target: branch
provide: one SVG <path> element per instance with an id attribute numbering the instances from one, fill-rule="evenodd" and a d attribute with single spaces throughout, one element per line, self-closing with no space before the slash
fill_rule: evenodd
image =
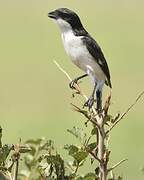
<path id="1" fill-rule="evenodd" d="M 125 159 L 121 160 L 121 161 L 117 163 L 106 171 L 110 172 L 111 171 L 120 165 L 124 162 L 128 160 L 129 159 Z"/>
<path id="2" fill-rule="evenodd" d="M 82 114 L 88 119 L 88 121 L 92 122 L 92 123 L 98 127 L 98 125 L 96 121 L 92 119 L 94 118 L 90 115 L 89 115 L 87 111 L 81 109 L 77 106 L 71 103 L 72 107 L 73 105 L 73 110 Z"/>
<path id="3" fill-rule="evenodd" d="M 107 178 L 108 173 L 110 172 L 121 164 L 127 160 L 128 159 L 124 159 L 119 162 L 110 168 L 108 170 L 107 166 L 109 161 L 110 150 L 106 149 L 105 143 L 106 135 L 122 120 L 125 116 L 135 105 L 144 94 L 144 90 L 136 99 L 133 104 L 132 104 L 127 108 L 125 112 L 120 115 L 119 112 L 114 119 L 113 124 L 111 125 L 107 131 L 105 131 L 105 120 L 107 116 L 110 105 L 111 96 L 111 92 L 110 94 L 106 100 L 104 105 L 103 110 L 101 114 L 97 113 L 96 108 L 95 110 L 94 106 L 89 110 L 86 111 L 80 108 L 73 104 L 72 105 L 74 110 L 84 115 L 92 124 L 96 129 L 98 131 L 95 133 L 97 140 L 96 138 L 97 146 L 97 150 L 96 152 L 92 151 L 87 147 L 85 145 L 85 150 L 95 159 L 98 161 L 99 167 L 98 165 L 99 170 L 98 174 L 97 174 L 100 180 L 106 180 Z M 75 83 L 74 86 L 76 93 L 80 94 L 85 100 L 88 100 L 88 98 L 85 94 L 81 89 L 79 85 Z M 59 68 L 59 70 L 63 72 L 66 76 L 69 81 L 72 81 L 72 79 L 66 71 L 55 61 L 54 60 L 55 65 Z M 78 166 L 75 170 L 76 173 L 78 168 Z"/>
<path id="4" fill-rule="evenodd" d="M 134 103 L 130 105 L 127 109 L 118 119 L 118 120 L 113 123 L 113 124 L 106 133 L 107 134 L 121 121 L 124 117 L 136 104 L 141 98 L 144 94 L 144 90 L 143 92 L 141 92 L 134 102 Z"/>
<path id="5" fill-rule="evenodd" d="M 20 155 L 20 144 L 16 144 L 14 147 L 14 154 L 12 155 L 12 159 L 15 164 L 15 167 L 13 180 L 17 180 L 18 178 L 19 165 Z"/>
<path id="6" fill-rule="evenodd" d="M 83 97 L 84 97 L 85 101 L 86 100 L 87 102 L 88 98 L 85 94 L 81 89 L 79 85 L 75 83 L 74 85 L 75 89 L 78 93 L 79 94 Z M 58 69 L 64 73 L 69 81 L 72 81 L 72 79 L 66 71 L 59 65 L 57 61 L 54 61 L 55 65 L 59 68 Z M 98 115 L 94 107 L 92 107 L 92 111 L 96 117 Z"/>
<path id="7" fill-rule="evenodd" d="M 101 163 L 101 160 L 96 156 L 94 152 L 89 149 L 89 148 L 85 146 L 85 150 L 89 153 L 100 163 Z M 96 146 L 96 148 L 97 148 L 97 147 Z"/>
<path id="8" fill-rule="evenodd" d="M 72 81 L 72 79 L 69 75 L 57 62 L 58 61 L 54 61 L 54 62 L 61 72 L 62 71 L 64 73 L 69 81 Z M 79 85 L 75 83 L 74 86 L 75 88 L 79 93 L 80 94 L 87 100 L 88 99 L 86 95 L 85 95 L 83 91 L 82 93 L 82 91 L 79 86 Z"/>
<path id="9" fill-rule="evenodd" d="M 14 180 L 17 180 L 18 179 L 18 175 L 19 165 L 19 156 L 18 159 L 16 161 L 15 171 Z"/>
<path id="10" fill-rule="evenodd" d="M 111 91 L 108 97 L 107 97 L 103 108 L 104 118 L 107 114 L 110 106 L 111 96 Z"/>

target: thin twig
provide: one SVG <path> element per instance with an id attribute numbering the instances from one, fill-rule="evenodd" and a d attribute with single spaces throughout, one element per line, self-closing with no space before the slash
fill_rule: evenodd
<path id="1" fill-rule="evenodd" d="M 110 172 L 111 171 L 120 165 L 124 162 L 128 160 L 129 159 L 125 159 L 121 160 L 121 161 L 117 163 L 106 171 Z"/>
<path id="2" fill-rule="evenodd" d="M 111 174 L 111 179 L 115 179 L 115 176 L 112 170 L 111 169 L 110 176 Z"/>
<path id="3" fill-rule="evenodd" d="M 107 114 L 109 109 L 111 98 L 111 91 L 108 97 L 107 97 L 103 108 L 104 118 Z"/>
<path id="4" fill-rule="evenodd" d="M 54 62 L 59 69 L 65 74 L 70 81 L 72 81 L 71 77 L 69 75 L 57 62 L 58 61 L 54 61 Z"/>
<path id="5" fill-rule="evenodd" d="M 76 166 L 76 167 L 74 172 L 75 176 L 79 168 L 79 162 Z"/>
<path id="6" fill-rule="evenodd" d="M 92 119 L 94 118 L 90 117 L 92 116 L 88 114 L 87 111 L 81 109 L 77 106 L 71 103 L 71 105 L 72 105 L 74 110 L 84 115 L 88 120 L 89 121 L 91 122 L 98 127 L 98 125 L 96 121 Z"/>
<path id="7" fill-rule="evenodd" d="M 143 92 L 141 92 L 134 102 L 134 103 L 130 105 L 127 109 L 118 119 L 118 120 L 113 123 L 113 124 L 106 133 L 107 134 L 121 121 L 124 117 L 136 104 L 144 94 L 144 90 Z"/>
<path id="8" fill-rule="evenodd" d="M 59 69 L 61 71 L 65 74 L 69 81 L 72 81 L 72 79 L 69 75 L 57 62 L 58 61 L 54 61 L 54 62 Z M 74 86 L 75 88 L 79 93 L 80 94 L 87 100 L 88 99 L 86 95 L 84 93 L 80 88 L 78 84 L 75 83 Z"/>
<path id="9" fill-rule="evenodd" d="M 110 94 L 105 103 L 104 109 L 102 114 L 97 113 L 96 108 L 95 110 L 94 105 L 91 110 L 92 111 L 85 111 L 77 106 L 72 104 L 75 111 L 76 111 L 82 114 L 95 126 L 96 126 L 97 131 L 96 135 L 98 140 L 97 141 L 98 143 L 96 152 L 91 151 L 87 146 L 85 146 L 85 150 L 95 159 L 99 162 L 99 170 L 98 177 L 102 180 L 106 180 L 107 178 L 108 173 L 117 167 L 125 161 L 128 159 L 124 159 L 119 162 L 110 168 L 108 170 L 107 166 L 109 159 L 110 151 L 105 152 L 105 140 L 106 136 L 124 117 L 133 107 L 138 101 L 142 96 L 144 94 L 144 90 L 136 99 L 133 104 L 129 106 L 125 112 L 120 116 L 116 116 L 118 117 L 114 118 L 115 122 L 114 121 L 112 125 L 105 133 L 104 123 L 105 125 L 104 119 L 108 112 L 108 111 L 110 104 L 111 94 Z M 78 84 L 74 84 L 74 86 L 76 93 L 80 94 L 86 101 L 88 99 L 84 92 L 83 92 Z M 55 65 L 65 74 L 69 81 L 73 81 L 72 80 L 68 73 L 55 61 L 54 60 Z M 78 169 L 78 165 L 77 168 L 75 170 L 76 173 Z"/>

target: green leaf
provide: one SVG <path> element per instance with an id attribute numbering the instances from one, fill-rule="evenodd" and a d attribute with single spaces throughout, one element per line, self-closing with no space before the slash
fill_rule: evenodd
<path id="1" fill-rule="evenodd" d="M 120 176 L 118 176 L 118 180 L 122 180 L 123 178 Z"/>
<path id="2" fill-rule="evenodd" d="M 84 130 L 77 127 L 73 127 L 73 129 L 69 130 L 71 129 L 67 129 L 68 132 L 73 135 L 81 141 L 85 142 L 86 138 L 86 133 L 83 131 Z"/>
<path id="3" fill-rule="evenodd" d="M 110 122 L 112 119 L 113 118 L 112 115 L 107 115 L 105 118 L 105 122 Z"/>
<path id="4" fill-rule="evenodd" d="M 6 144 L 1 148 L 0 149 L 0 164 L 4 162 L 5 162 L 5 161 L 8 156 L 10 152 L 13 148 L 13 145 Z"/>
<path id="5" fill-rule="evenodd" d="M 81 150 L 77 152 L 78 153 L 73 154 L 74 159 L 76 160 L 78 164 L 84 160 L 85 160 L 88 155 L 88 152 Z"/>
<path id="6" fill-rule="evenodd" d="M 31 145 L 30 143 L 29 147 L 31 148 L 31 151 L 29 151 L 29 155 L 30 153 L 33 157 L 34 156 L 37 150 L 36 151 L 36 146 L 35 145 Z"/>
<path id="7" fill-rule="evenodd" d="M 89 173 L 85 175 L 83 179 L 84 180 L 94 180 L 98 177 L 93 173 Z"/>
<path id="8" fill-rule="evenodd" d="M 77 127 L 73 127 L 73 129 L 69 130 L 71 129 L 68 129 L 66 130 L 77 138 L 81 138 L 81 129 Z"/>
<path id="9" fill-rule="evenodd" d="M 94 141 L 93 143 L 91 143 L 87 146 L 89 149 L 91 151 L 95 149 L 97 145 Z"/>
<path id="10" fill-rule="evenodd" d="M 97 130 L 96 127 L 94 127 L 91 132 L 91 135 L 96 135 Z"/>
<path id="11" fill-rule="evenodd" d="M 57 155 L 46 155 L 45 157 L 47 161 L 47 162 L 50 166 L 51 168 L 52 166 L 52 169 L 55 169 L 55 173 L 57 177 L 57 179 L 64 179 L 65 169 L 64 165 L 64 161 L 63 160 L 59 154 L 55 154 Z M 51 169 L 49 170 L 51 171 Z"/>
<path id="12" fill-rule="evenodd" d="M 77 150 L 79 150 L 77 146 L 73 145 L 66 145 L 65 144 L 64 149 L 68 150 L 69 155 L 72 156 L 77 152 L 79 151 Z"/>

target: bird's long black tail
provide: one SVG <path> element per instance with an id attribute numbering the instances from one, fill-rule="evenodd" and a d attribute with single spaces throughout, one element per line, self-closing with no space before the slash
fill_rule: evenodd
<path id="1" fill-rule="evenodd" d="M 97 107 L 97 111 L 100 112 L 101 112 L 102 108 L 102 91 L 98 90 L 96 91 L 96 95 Z"/>

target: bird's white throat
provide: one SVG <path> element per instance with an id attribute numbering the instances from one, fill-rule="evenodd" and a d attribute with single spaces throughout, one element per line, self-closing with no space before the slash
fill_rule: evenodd
<path id="1" fill-rule="evenodd" d="M 70 30 L 72 31 L 72 28 L 70 24 L 64 20 L 60 19 L 57 19 L 56 22 L 58 25 L 62 33 L 64 33 Z"/>

